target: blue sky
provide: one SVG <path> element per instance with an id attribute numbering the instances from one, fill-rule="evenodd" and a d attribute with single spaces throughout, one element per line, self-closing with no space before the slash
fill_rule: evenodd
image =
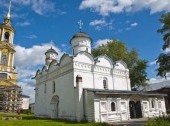
<path id="1" fill-rule="evenodd" d="M 157 29 L 161 28 L 161 24 L 159 21 L 160 16 L 164 13 L 170 11 L 170 0 L 164 0 L 162 1 L 158 0 L 12 0 L 12 9 L 11 13 L 12 17 L 12 23 L 15 29 L 15 42 L 14 40 L 16 51 L 15 64 L 17 67 L 17 71 L 19 74 L 19 84 L 23 86 L 24 90 L 24 93 L 30 95 L 30 92 L 33 92 L 35 81 L 30 79 L 34 75 L 36 70 L 41 67 L 44 63 L 44 53 L 50 46 L 50 41 L 53 40 L 53 47 L 58 51 L 60 57 L 64 52 L 71 53 L 71 47 L 69 41 L 74 34 L 79 31 L 79 27 L 77 23 L 80 19 L 82 20 L 84 25 L 82 30 L 90 35 L 93 40 L 93 48 L 100 44 L 108 40 L 115 38 L 120 40 L 124 42 L 127 46 L 129 50 L 135 48 L 138 52 L 140 57 L 148 61 L 148 66 L 149 66 L 147 70 L 149 78 L 154 81 L 160 79 L 155 76 L 156 74 L 155 70 L 156 66 L 154 62 L 155 60 L 161 52 L 161 48 L 163 43 L 161 34 L 157 33 Z M 3 22 L 4 17 L 7 13 L 8 1 L 6 0 L 0 0 L 0 22 Z"/>

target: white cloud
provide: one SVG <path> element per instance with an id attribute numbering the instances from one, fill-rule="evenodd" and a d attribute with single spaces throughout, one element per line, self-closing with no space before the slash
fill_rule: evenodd
<path id="1" fill-rule="evenodd" d="M 96 42 L 95 43 L 95 47 L 96 47 L 100 46 L 104 44 L 104 45 L 108 43 L 107 42 L 113 41 L 110 39 L 100 39 Z"/>
<path id="2" fill-rule="evenodd" d="M 89 25 L 95 27 L 95 29 L 100 31 L 102 28 L 106 27 L 110 30 L 114 29 L 113 28 L 112 23 L 113 25 L 113 21 L 112 20 L 109 22 L 108 22 L 103 18 L 101 19 L 96 19 L 90 22 Z"/>
<path id="3" fill-rule="evenodd" d="M 133 24 L 131 21 L 127 20 L 126 22 L 125 20 L 125 25 L 126 25 L 128 26 L 124 29 L 127 31 L 131 30 L 133 28 L 138 26 L 138 23 L 137 22 L 133 22 Z"/>
<path id="4" fill-rule="evenodd" d="M 12 7 L 14 6 L 18 7 L 16 6 L 26 6 L 31 7 L 32 10 L 36 13 L 40 15 L 44 15 L 44 14 L 49 12 L 53 12 L 57 9 L 55 9 L 55 4 L 54 2 L 50 0 L 51 1 L 47 0 L 12 0 Z M 7 6 L 9 1 L 5 0 L 0 0 L 0 3 L 4 3 L 0 5 Z"/>
<path id="5" fill-rule="evenodd" d="M 106 21 L 103 19 L 96 20 L 98 19 L 94 20 L 90 22 L 90 26 L 102 25 L 106 24 Z"/>
<path id="6" fill-rule="evenodd" d="M 42 45 L 34 45 L 33 47 L 29 48 L 27 48 L 17 45 L 15 47 L 16 52 L 15 57 L 16 72 L 18 73 L 18 83 L 23 89 L 23 93 L 27 95 L 31 96 L 31 100 L 33 103 L 34 99 L 34 96 L 35 80 L 32 80 L 31 78 L 36 75 L 35 74 L 38 68 L 45 64 L 45 54 L 44 54 L 50 47 L 51 49 L 51 45 L 50 43 L 46 43 Z M 54 45 L 53 44 L 53 49 L 55 49 L 58 53 L 59 54 L 58 59 L 60 58 L 63 53 L 59 48 Z"/>
<path id="7" fill-rule="evenodd" d="M 22 26 L 27 26 L 31 25 L 31 23 L 27 21 L 23 22 L 19 22 L 15 25 Z"/>
<path id="8" fill-rule="evenodd" d="M 45 55 L 43 54 L 52 46 L 50 45 L 52 44 L 46 43 L 42 45 L 35 45 L 31 48 L 27 48 L 20 46 L 16 45 L 18 46 L 15 46 L 15 50 L 17 50 L 15 56 L 15 64 L 17 64 L 19 66 L 27 66 L 25 67 L 32 66 L 36 66 L 38 64 L 42 64 L 40 65 L 44 64 Z M 52 47 L 59 53 L 59 57 L 60 57 L 62 53 L 60 49 L 54 46 Z"/>
<path id="9" fill-rule="evenodd" d="M 148 66 L 156 65 L 157 60 L 153 61 L 152 61 L 148 63 L 150 65 Z"/>
<path id="10" fill-rule="evenodd" d="M 25 36 L 25 38 L 32 39 L 36 39 L 37 37 L 37 36 L 33 34 L 29 34 L 31 35 Z"/>
<path id="11" fill-rule="evenodd" d="M 83 0 L 80 5 L 79 8 L 80 9 L 91 9 L 93 11 L 97 12 L 101 15 L 106 16 L 110 14 L 111 13 L 131 12 L 140 10 L 145 8 L 150 10 L 150 13 L 154 13 L 162 11 L 166 11 L 166 12 L 170 11 L 170 0 L 162 0 L 164 1 L 156 0 Z"/>
<path id="12" fill-rule="evenodd" d="M 131 27 L 136 27 L 138 24 L 139 23 L 135 22 L 131 24 Z"/>

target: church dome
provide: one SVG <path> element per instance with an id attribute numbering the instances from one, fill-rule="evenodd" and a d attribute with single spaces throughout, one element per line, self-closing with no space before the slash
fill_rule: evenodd
<path id="1" fill-rule="evenodd" d="M 74 34 L 70 41 L 70 43 L 73 39 L 77 38 L 81 38 L 79 37 L 90 39 L 92 41 L 91 37 L 86 33 L 84 32 L 76 32 L 78 33 Z"/>
<path id="2" fill-rule="evenodd" d="M 48 49 L 45 53 L 45 54 L 49 53 L 53 53 L 58 54 L 53 48 Z"/>

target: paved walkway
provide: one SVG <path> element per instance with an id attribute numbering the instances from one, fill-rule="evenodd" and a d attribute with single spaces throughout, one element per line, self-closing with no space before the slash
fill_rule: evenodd
<path id="1" fill-rule="evenodd" d="M 139 118 L 141 119 L 136 119 L 126 120 L 128 121 L 117 122 L 113 123 L 113 126 L 144 126 L 146 123 L 148 119 L 146 118 Z M 110 125 L 112 126 L 112 124 Z"/>

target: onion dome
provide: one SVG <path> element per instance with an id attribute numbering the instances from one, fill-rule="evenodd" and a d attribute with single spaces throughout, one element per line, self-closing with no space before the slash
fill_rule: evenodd
<path id="1" fill-rule="evenodd" d="M 54 53 L 58 55 L 58 54 L 52 47 L 46 51 L 45 54 L 46 55 L 48 53 Z"/>
<path id="2" fill-rule="evenodd" d="M 84 32 L 76 32 L 78 33 L 74 34 L 70 41 L 70 43 L 73 39 L 78 38 L 86 38 L 91 40 L 92 41 L 91 37 L 86 33 Z"/>

